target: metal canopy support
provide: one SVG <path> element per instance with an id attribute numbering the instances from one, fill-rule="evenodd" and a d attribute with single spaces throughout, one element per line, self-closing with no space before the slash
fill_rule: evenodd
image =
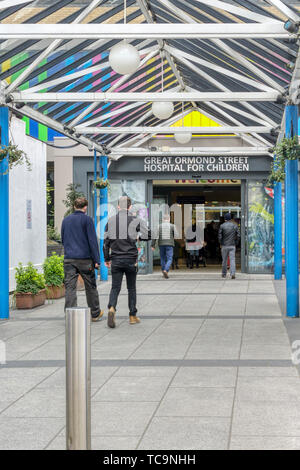
<path id="1" fill-rule="evenodd" d="M 270 84 L 274 88 L 280 89 L 281 92 L 284 89 L 280 87 L 276 81 L 272 79 L 260 69 L 257 67 L 242 55 L 220 39 L 212 39 L 212 43 L 214 43 L 218 48 L 223 50 L 227 54 L 232 57 L 238 62 L 254 73 L 255 75 L 260 77 L 263 81 Z M 197 22 L 192 18 L 180 9 L 176 7 L 171 3 L 167 0 L 158 0 L 167 6 L 172 12 L 173 9 L 178 16 L 184 21 L 190 24 L 197 24 Z"/>
<path id="2" fill-rule="evenodd" d="M 249 19 L 256 22 L 262 22 L 275 23 L 281 21 L 268 17 L 267 15 L 263 15 L 253 12 L 249 9 L 241 8 L 236 6 L 232 4 L 226 3 L 225 1 L 213 0 L 195 0 L 199 3 L 218 9 L 226 11 L 238 16 Z M 158 0 L 162 3 L 164 3 L 164 0 Z"/>
<path id="3" fill-rule="evenodd" d="M 66 136 L 91 149 L 96 149 L 102 153 L 102 146 L 97 144 L 96 142 L 86 137 L 82 136 L 77 137 L 69 133 L 67 129 L 64 128 L 63 124 L 42 114 L 28 106 L 24 106 L 21 110 L 16 109 L 13 105 L 9 104 L 8 107 L 16 113 L 21 114 L 49 127 Z"/>
<path id="4" fill-rule="evenodd" d="M 291 19 L 296 22 L 300 21 L 300 16 L 298 15 L 286 5 L 283 1 L 279 0 L 266 0 L 268 3 L 274 6 L 286 16 L 286 17 Z"/>
<path id="5" fill-rule="evenodd" d="M 255 156 L 259 155 L 262 156 L 271 155 L 267 147 L 215 147 L 173 147 L 169 150 L 166 148 L 162 150 L 160 149 L 154 151 L 145 148 L 143 149 L 135 147 L 130 148 L 122 147 L 122 148 L 116 146 L 112 152 L 112 157 L 122 154 L 128 156 L 178 156 L 178 154 L 183 155 L 191 155 L 222 156 L 237 156 L 235 155 Z"/>
<path id="6" fill-rule="evenodd" d="M 4 9 L 19 5 L 24 4 L 31 3 L 35 0 L 2 0 L 0 4 L 0 9 Z"/>
<path id="7" fill-rule="evenodd" d="M 145 102 L 178 101 L 182 102 L 199 101 L 276 101 L 279 96 L 278 91 L 260 92 L 202 92 L 198 91 L 182 93 L 169 91 L 162 93 L 125 92 L 107 93 L 100 92 L 98 93 L 74 93 L 70 92 L 50 93 L 33 93 L 17 92 L 10 94 L 14 102 L 38 102 L 42 101 L 53 102 L 108 102 L 141 101 Z"/>
<path id="8" fill-rule="evenodd" d="M 7 89 L 7 93 L 9 93 L 16 89 L 30 74 L 43 60 L 47 57 L 62 43 L 62 39 L 57 39 L 56 35 L 55 41 L 50 44 L 26 69 L 15 79 Z M 93 9 L 103 0 L 93 0 L 83 12 L 74 20 L 73 25 L 78 25 L 81 21 L 89 15 Z M 37 26 L 36 24 L 29 24 L 28 26 L 31 28 Z M 18 25 L 14 25 L 14 28 Z M 55 28 L 59 25 L 55 25 Z M 61 25 L 66 27 L 67 25 Z M 72 26 L 72 25 L 68 25 L 68 26 Z"/>
<path id="9" fill-rule="evenodd" d="M 292 35 L 284 29 L 284 23 L 233 23 L 179 24 L 159 23 L 161 24 L 101 24 L 101 28 L 96 24 L 14 24 L 13 27 L 9 24 L 0 24 L 0 39 L 20 39 L 18 40 L 29 39 L 33 40 L 40 39 L 49 39 L 57 41 L 64 39 L 120 39 L 174 39 L 179 38 L 183 39 L 228 38 L 283 38 L 288 38 Z"/>
<path id="10" fill-rule="evenodd" d="M 190 132 L 194 134 L 221 134 L 244 133 L 250 133 L 254 132 L 259 133 L 269 133 L 273 127 L 253 126 L 235 126 L 213 127 L 173 127 L 155 126 L 155 128 L 151 127 L 140 127 L 136 126 L 126 127 L 87 127 L 82 125 L 75 128 L 76 132 L 84 134 L 117 134 L 115 133 L 124 134 L 144 134 L 153 133 L 153 129 L 158 134 L 186 133 Z"/>
<path id="11" fill-rule="evenodd" d="M 9 319 L 9 173 L 8 156 L 0 162 L 0 198 L 1 202 L 0 221 L 0 261 L 1 259 L 0 268 L 0 319 Z M 9 111 L 7 107 L 0 107 L 0 113 L 1 147 L 5 146 L 9 144 Z"/>
<path id="12" fill-rule="evenodd" d="M 89 106 L 82 111 L 70 124 L 71 127 L 75 126 L 78 123 L 86 116 L 91 112 L 97 107 L 97 103 L 94 102 Z M 139 68 L 141 68 L 158 53 L 158 49 L 156 47 L 152 47 L 149 53 L 144 58 L 141 62 Z M 117 81 L 114 85 L 109 88 L 109 91 L 112 92 L 117 89 L 124 83 L 129 80 L 132 75 L 133 74 L 129 74 L 124 76 Z M 106 114 L 106 118 L 108 117 Z"/>
<path id="13" fill-rule="evenodd" d="M 285 196 L 285 207 L 286 259 L 286 313 L 288 317 L 299 317 L 299 245 L 298 222 L 298 160 L 286 160 Z M 285 123 L 286 137 L 292 137 L 298 135 L 298 109 L 297 105 L 287 105 L 286 110 Z"/>
<path id="14" fill-rule="evenodd" d="M 283 91 L 283 87 L 274 82 L 273 88 L 257 81 L 258 80 L 251 79 L 241 74 L 217 65 L 188 53 L 185 52 L 173 47 L 167 46 L 167 50 L 180 61 L 183 58 L 187 59 L 187 61 L 191 61 L 196 63 L 200 65 L 218 72 L 231 78 L 248 84 L 255 88 L 267 91 L 276 90 Z M 229 51 L 226 52 L 230 55 Z"/>

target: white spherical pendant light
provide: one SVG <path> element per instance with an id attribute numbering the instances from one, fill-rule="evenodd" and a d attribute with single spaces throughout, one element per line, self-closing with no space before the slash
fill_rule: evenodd
<path id="1" fill-rule="evenodd" d="M 109 56 L 109 62 L 112 69 L 119 74 L 123 75 L 132 74 L 137 71 L 140 64 L 140 56 L 138 50 L 133 46 L 126 41 L 122 41 L 111 48 Z"/>
<path id="2" fill-rule="evenodd" d="M 181 132 L 175 132 L 174 135 L 174 137 L 177 143 L 182 144 L 187 144 L 192 138 L 192 133 L 188 132 L 183 133 Z"/>
<path id="3" fill-rule="evenodd" d="M 156 117 L 161 120 L 167 119 L 171 117 L 174 111 L 174 106 L 173 102 L 153 102 L 152 107 L 152 111 L 155 117 Z"/>

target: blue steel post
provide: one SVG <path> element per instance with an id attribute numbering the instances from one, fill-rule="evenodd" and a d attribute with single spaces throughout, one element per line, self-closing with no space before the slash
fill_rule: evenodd
<path id="1" fill-rule="evenodd" d="M 94 221 L 96 233 L 98 235 L 97 227 L 98 223 L 98 219 L 97 212 L 98 206 L 97 191 L 95 187 L 94 190 Z M 94 150 L 94 182 L 96 182 L 97 178 L 97 152 L 98 151 Z M 95 270 L 96 280 L 98 277 L 98 270 Z"/>
<path id="2" fill-rule="evenodd" d="M 288 317 L 299 317 L 299 276 L 298 231 L 298 160 L 286 160 L 286 167 L 285 190 L 285 198 L 286 238 L 286 261 L 285 265 L 286 273 L 286 305 L 287 311 L 286 313 Z M 298 109 L 296 105 L 287 105 L 286 112 L 285 133 L 286 137 L 292 137 L 298 134 Z"/>
<path id="3" fill-rule="evenodd" d="M 1 202 L 0 221 L 0 319 L 9 319 L 9 175 L 8 156 L 0 162 L 0 198 Z M 0 107 L 0 117 L 1 139 L 1 147 L 9 144 L 9 112 L 7 107 Z"/>
<path id="4" fill-rule="evenodd" d="M 108 270 L 104 263 L 104 258 L 103 249 L 105 228 L 108 218 L 108 189 L 106 188 L 100 190 L 100 258 L 101 262 L 100 271 L 101 280 L 106 281 L 108 280 Z M 105 181 L 108 177 L 107 156 L 100 156 L 100 166 L 102 170 L 102 176 Z"/>
<path id="5" fill-rule="evenodd" d="M 279 182 L 277 182 L 274 187 L 274 274 L 275 280 L 282 280 L 282 184 Z"/>

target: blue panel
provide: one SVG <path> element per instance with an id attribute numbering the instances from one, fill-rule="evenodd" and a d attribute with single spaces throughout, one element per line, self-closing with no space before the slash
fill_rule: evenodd
<path id="1" fill-rule="evenodd" d="M 299 267 L 298 240 L 299 236 L 298 231 L 298 160 L 286 160 L 286 170 L 285 189 L 286 193 L 285 212 L 286 251 L 286 305 L 288 317 L 299 317 Z M 291 137 L 297 135 L 298 129 L 298 107 L 295 105 L 290 105 L 286 107 L 286 137 Z"/>
<path id="2" fill-rule="evenodd" d="M 6 158 L 0 162 L 0 198 L 1 202 L 0 221 L 0 319 L 5 319 L 9 318 L 9 177 L 8 158 Z M 9 113 L 7 107 L 0 107 L 1 146 L 9 145 Z"/>
<path id="3" fill-rule="evenodd" d="M 29 131 L 30 135 L 31 136 L 37 139 L 39 138 L 39 131 L 38 122 L 34 121 L 35 120 L 30 119 L 29 127 Z"/>
<path id="4" fill-rule="evenodd" d="M 106 188 L 100 190 L 100 255 L 101 265 L 100 270 L 101 280 L 106 281 L 108 280 L 108 270 L 106 266 L 105 266 L 103 250 L 104 240 L 105 227 L 107 223 L 108 219 L 108 189 Z M 102 169 L 102 177 L 106 180 L 108 175 L 107 160 L 107 156 L 100 156 L 100 165 Z"/>

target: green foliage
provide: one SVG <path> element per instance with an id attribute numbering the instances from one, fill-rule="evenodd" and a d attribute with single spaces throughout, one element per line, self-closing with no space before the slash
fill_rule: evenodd
<path id="1" fill-rule="evenodd" d="M 274 160 L 271 167 L 271 173 L 269 177 L 268 183 L 271 184 L 279 182 L 284 182 L 285 178 L 285 164 L 286 160 L 295 160 L 300 159 L 300 147 L 297 136 L 292 138 L 285 138 L 280 141 L 273 150 L 274 154 Z"/>
<path id="2" fill-rule="evenodd" d="M 51 256 L 44 261 L 43 268 L 45 280 L 47 286 L 61 286 L 64 281 L 64 267 L 63 263 L 64 257 L 62 256 L 58 256 L 54 251 Z"/>
<path id="3" fill-rule="evenodd" d="M 15 280 L 16 278 L 16 293 L 28 293 L 37 294 L 40 290 L 45 289 L 45 282 L 44 275 L 39 273 L 37 269 L 33 265 L 33 264 L 29 262 L 27 266 L 23 266 L 21 262 L 16 269 Z"/>
<path id="4" fill-rule="evenodd" d="M 25 163 L 28 170 L 30 171 L 31 169 L 31 164 L 29 159 L 27 155 L 23 150 L 19 149 L 17 145 L 15 145 L 10 142 L 9 145 L 1 147 L 0 150 L 0 161 L 2 161 L 8 154 L 9 162 L 9 168 L 12 169 L 14 165 L 15 166 L 20 165 Z"/>
<path id="5" fill-rule="evenodd" d="M 74 204 L 76 199 L 81 197 L 85 197 L 84 193 L 77 190 L 82 186 L 79 184 L 74 184 L 72 183 L 68 185 L 66 190 L 67 194 L 66 196 L 66 200 L 63 200 L 63 204 L 67 207 L 67 211 L 64 216 L 66 217 L 74 212 Z"/>
<path id="6" fill-rule="evenodd" d="M 47 181 L 46 186 L 46 195 L 47 205 L 51 205 L 52 203 L 52 199 L 51 194 L 54 190 L 53 186 L 52 188 L 49 181 Z"/>
<path id="7" fill-rule="evenodd" d="M 57 241 L 61 241 L 61 237 L 56 227 L 54 227 L 51 225 L 47 225 L 47 239 L 50 240 Z"/>

